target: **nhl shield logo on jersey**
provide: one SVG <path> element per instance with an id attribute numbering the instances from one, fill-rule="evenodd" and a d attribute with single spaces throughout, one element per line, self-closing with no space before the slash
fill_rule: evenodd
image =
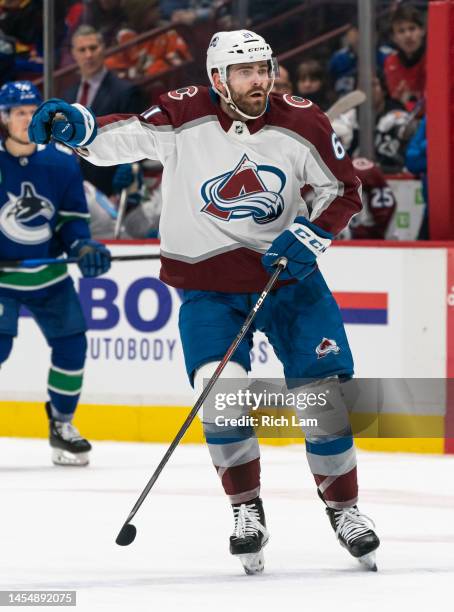
<path id="1" fill-rule="evenodd" d="M 245 154 L 234 169 L 207 181 L 202 185 L 201 192 L 205 204 L 201 211 L 220 220 L 227 221 L 251 217 L 257 224 L 264 224 L 275 220 L 281 215 L 284 209 L 284 201 L 281 194 L 286 182 L 285 174 L 277 167 L 257 164 Z"/>
<path id="2" fill-rule="evenodd" d="M 335 340 L 326 338 L 324 337 L 319 345 L 315 349 L 318 359 L 322 358 L 331 353 L 337 354 L 341 351 Z"/>
<path id="3" fill-rule="evenodd" d="M 55 208 L 49 200 L 37 193 L 32 183 L 28 182 L 21 183 L 21 193 L 17 196 L 9 192 L 8 195 L 9 200 L 0 208 L 0 231 L 11 240 L 21 244 L 30 245 L 45 242 L 51 238 L 52 232 L 48 222 L 55 215 Z"/>

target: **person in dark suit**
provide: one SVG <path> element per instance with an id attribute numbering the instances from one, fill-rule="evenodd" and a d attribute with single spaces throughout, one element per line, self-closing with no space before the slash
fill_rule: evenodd
<path id="1" fill-rule="evenodd" d="M 95 115 L 100 116 L 111 114 L 134 113 L 141 113 L 149 106 L 139 88 L 130 82 L 119 78 L 105 67 L 104 63 L 105 55 L 105 47 L 102 36 L 96 29 L 88 25 L 82 25 L 75 32 L 72 38 L 72 54 L 80 70 L 80 80 L 64 92 L 63 99 L 70 103 L 78 103 L 91 108 Z M 98 189 L 108 195 L 113 194 L 112 181 L 117 167 L 97 167 L 81 159 L 81 166 L 84 179 L 95 185 Z"/>

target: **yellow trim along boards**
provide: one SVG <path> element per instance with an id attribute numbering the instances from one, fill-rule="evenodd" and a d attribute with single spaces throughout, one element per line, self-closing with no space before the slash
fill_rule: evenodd
<path id="1" fill-rule="evenodd" d="M 104 440 L 154 442 L 166 443 L 172 440 L 190 410 L 190 407 L 162 406 L 89 405 L 81 404 L 78 409 L 75 420 L 76 424 L 86 437 L 91 440 Z M 356 447 L 366 450 L 429 453 L 443 453 L 444 420 L 442 416 L 416 416 L 387 414 L 382 416 L 371 425 L 366 415 L 356 415 L 359 424 L 363 418 L 360 437 L 356 437 Z M 47 423 L 43 403 L 34 402 L 0 401 L 0 436 L 46 438 L 47 434 Z M 183 443 L 203 443 L 202 426 L 196 418 L 183 439 Z M 303 438 L 284 437 L 278 433 L 276 437 L 261 438 L 262 444 L 281 445 L 304 442 Z M 392 431 L 394 436 L 407 434 L 407 437 L 385 437 Z M 412 436 L 408 437 L 410 431 Z"/>

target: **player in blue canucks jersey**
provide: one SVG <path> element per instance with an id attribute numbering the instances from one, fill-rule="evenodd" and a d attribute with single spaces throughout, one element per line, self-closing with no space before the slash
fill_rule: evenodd
<path id="1" fill-rule="evenodd" d="M 7 82 L 0 90 L 0 106 L 1 120 L 6 136 L 0 142 L 0 256 L 1 260 L 54 257 L 64 252 L 79 257 L 79 266 L 84 276 L 98 276 L 110 268 L 110 252 L 101 244 L 90 239 L 89 218 L 78 162 L 69 149 L 57 144 L 39 145 L 30 142 L 27 132 L 33 113 L 41 102 L 40 94 L 31 82 Z M 60 465 L 87 465 L 91 444 L 82 437 L 72 423 L 81 390 L 86 350 L 86 326 L 79 300 L 65 265 L 54 265 L 25 270 L 5 269 L 0 271 L 0 365 L 8 359 L 16 334 L 20 306 L 25 306 L 32 314 L 44 335 L 51 350 L 51 363 L 48 379 L 49 401 L 45 404 L 50 427 L 50 443 L 53 450 L 53 462 Z"/>

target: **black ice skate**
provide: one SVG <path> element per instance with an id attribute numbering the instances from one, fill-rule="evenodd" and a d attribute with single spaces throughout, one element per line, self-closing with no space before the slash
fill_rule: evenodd
<path id="1" fill-rule="evenodd" d="M 375 557 L 375 550 L 379 547 L 380 543 L 379 539 L 373 529 L 375 526 L 371 519 L 360 513 L 356 505 L 352 507 L 338 510 L 327 507 L 326 512 L 329 518 L 334 531 L 341 545 L 345 547 L 355 558 L 368 569 L 373 571 L 377 571 L 377 567 Z"/>
<path id="2" fill-rule="evenodd" d="M 234 531 L 230 539 L 230 551 L 232 555 L 238 556 L 242 564 L 246 574 L 252 574 L 261 573 L 264 568 L 264 558 L 262 549 L 267 543 L 269 538 L 269 534 L 266 528 L 265 518 L 262 501 L 259 497 L 245 503 L 232 505 L 235 523 Z"/>
<path id="3" fill-rule="evenodd" d="M 83 438 L 71 422 L 66 422 L 55 420 L 52 416 L 50 402 L 47 402 L 45 407 L 49 420 L 49 441 L 52 448 L 52 460 L 55 465 L 72 466 L 85 466 L 89 464 L 89 452 L 92 447 L 88 440 Z"/>

